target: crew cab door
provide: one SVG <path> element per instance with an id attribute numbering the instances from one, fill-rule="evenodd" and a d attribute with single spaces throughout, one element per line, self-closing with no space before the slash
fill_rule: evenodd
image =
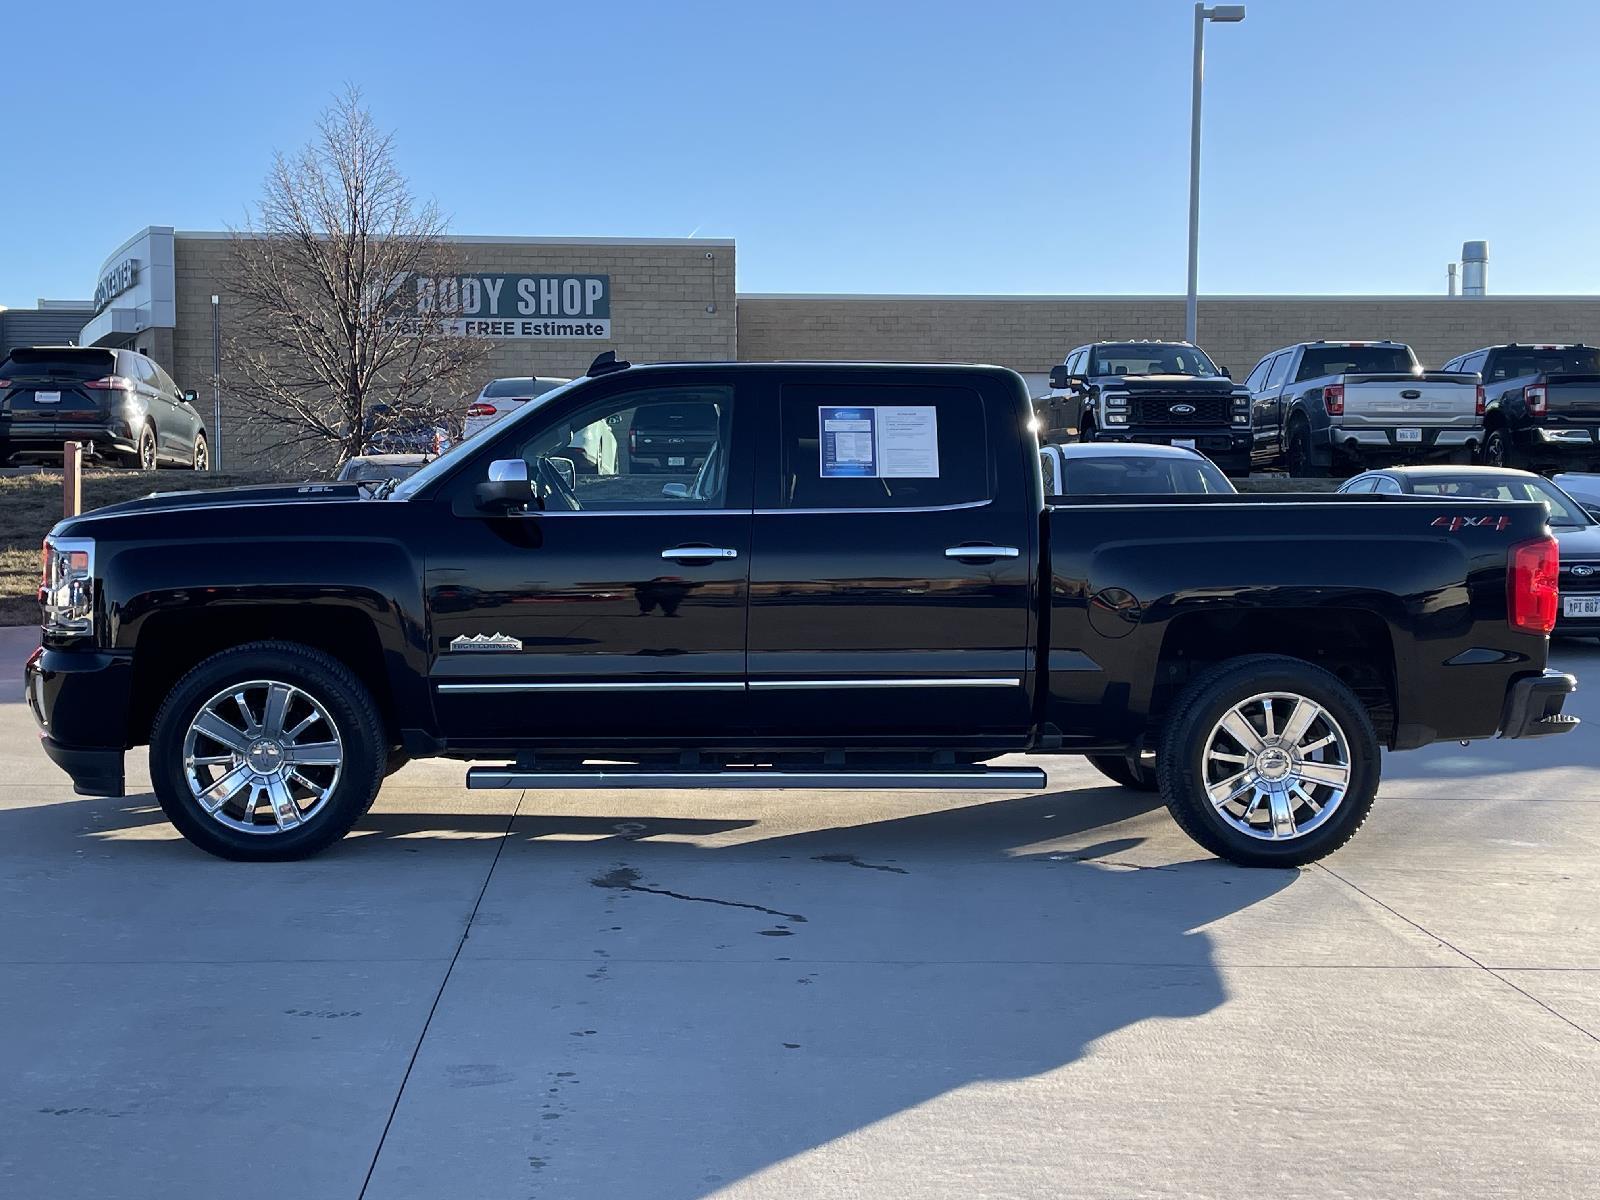
<path id="1" fill-rule="evenodd" d="M 651 372 L 657 383 L 626 374 L 575 389 L 507 428 L 480 435 L 492 444 L 441 497 L 426 566 L 432 688 L 441 730 L 454 743 L 529 744 L 561 748 L 707 739 L 738 732 L 745 684 L 745 616 L 751 541 L 751 464 L 739 389 L 727 373 Z M 702 463 L 670 468 L 633 461 L 628 449 L 633 423 L 649 428 L 658 411 L 703 405 L 714 428 Z M 474 511 L 471 494 L 490 460 L 521 459 L 545 490 L 544 508 L 495 517 Z"/>
<path id="2" fill-rule="evenodd" d="M 884 369 L 784 377 L 764 405 L 754 526 L 749 625 L 749 713 L 763 739 L 773 744 L 888 747 L 899 737 L 918 747 L 952 741 L 1009 746 L 1023 743 L 1031 720 L 1028 690 L 1038 516 L 1036 444 L 1024 421 L 1026 395 L 1012 395 L 996 374 L 900 372 Z"/>

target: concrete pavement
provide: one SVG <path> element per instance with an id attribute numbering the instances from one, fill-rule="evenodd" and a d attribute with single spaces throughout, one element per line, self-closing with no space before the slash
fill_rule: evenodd
<path id="1" fill-rule="evenodd" d="M 1595 788 L 1600 702 L 1582 692 L 1574 709 L 1594 723 L 1551 743 L 1449 745 L 1389 758 L 1378 807 L 1355 843 L 1320 867 L 1246 872 L 1203 857 L 1150 798 L 1121 792 L 1075 759 L 1050 759 L 1051 791 L 1023 797 L 766 793 L 466 793 L 458 765 L 416 763 L 392 779 L 357 836 L 310 863 L 244 867 L 193 852 L 161 820 L 136 753 L 126 801 L 80 800 L 40 753 L 15 684 L 0 685 L 0 1175 L 8 1196 L 118 1197 L 775 1197 L 1592 1197 L 1600 1170 L 1600 789 Z M 32 631 L 0 631 L 0 682 L 13 680 Z M 1600 676 L 1600 650 L 1558 642 L 1558 664 Z"/>

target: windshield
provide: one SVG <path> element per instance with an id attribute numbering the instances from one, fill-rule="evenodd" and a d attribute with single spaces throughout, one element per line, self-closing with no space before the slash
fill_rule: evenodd
<path id="1" fill-rule="evenodd" d="M 1065 495 L 1201 494 L 1231 493 L 1235 491 L 1223 473 L 1208 461 L 1150 456 L 1071 458 L 1064 463 Z"/>
<path id="2" fill-rule="evenodd" d="M 1493 368 L 1487 378 L 1492 382 L 1534 374 L 1560 375 L 1577 374 L 1600 374 L 1600 350 L 1578 346 L 1549 349 L 1521 348 L 1502 350 L 1496 354 Z"/>
<path id="3" fill-rule="evenodd" d="M 1551 526 L 1571 528 L 1586 527 L 1592 523 L 1581 506 L 1567 494 L 1541 478 L 1464 476 L 1433 476 L 1413 482 L 1412 494 L 1510 501 L 1538 500 L 1546 505 Z"/>
<path id="4" fill-rule="evenodd" d="M 115 359 L 112 351 L 90 348 L 43 348 L 17 348 L 0 365 L 0 378 L 45 378 L 64 381 L 86 381 L 100 378 L 115 372 Z"/>
<path id="5" fill-rule="evenodd" d="M 1104 345 L 1094 347 L 1089 373 L 1094 376 L 1119 375 L 1173 374 L 1200 377 L 1214 377 L 1221 374 L 1204 352 L 1195 347 L 1181 344 L 1133 343 Z"/>
<path id="6" fill-rule="evenodd" d="M 1339 346 L 1307 347 L 1303 352 L 1300 368 L 1296 376 L 1296 382 L 1331 375 L 1372 373 L 1385 374 L 1403 373 L 1414 374 L 1420 370 L 1406 346 Z"/>
<path id="7" fill-rule="evenodd" d="M 403 481 L 388 495 L 386 499 L 408 499 L 436 480 L 451 472 L 465 456 L 478 453 L 482 446 L 482 440 L 475 438 L 461 441 L 421 470 Z M 528 403 L 521 406 L 511 415 L 493 426 L 492 433 L 497 439 L 510 429 L 529 419 L 542 410 L 545 404 L 574 387 L 587 381 L 585 376 L 552 388 Z"/>

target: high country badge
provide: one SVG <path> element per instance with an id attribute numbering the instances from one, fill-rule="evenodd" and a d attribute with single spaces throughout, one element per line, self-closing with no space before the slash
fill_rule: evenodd
<path id="1" fill-rule="evenodd" d="M 522 640 L 498 633 L 492 635 L 458 636 L 448 644 L 451 652 L 520 652 L 523 648 Z"/>

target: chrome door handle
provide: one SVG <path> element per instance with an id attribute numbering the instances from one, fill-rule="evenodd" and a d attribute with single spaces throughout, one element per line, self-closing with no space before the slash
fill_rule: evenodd
<path id="1" fill-rule="evenodd" d="M 1020 551 L 1017 547 L 982 545 L 968 545 L 947 548 L 944 553 L 946 558 L 955 559 L 982 558 L 1016 558 L 1020 556 Z"/>
<path id="2" fill-rule="evenodd" d="M 660 558 L 667 560 L 732 559 L 738 558 L 737 549 L 706 547 L 677 547 L 663 550 Z"/>

